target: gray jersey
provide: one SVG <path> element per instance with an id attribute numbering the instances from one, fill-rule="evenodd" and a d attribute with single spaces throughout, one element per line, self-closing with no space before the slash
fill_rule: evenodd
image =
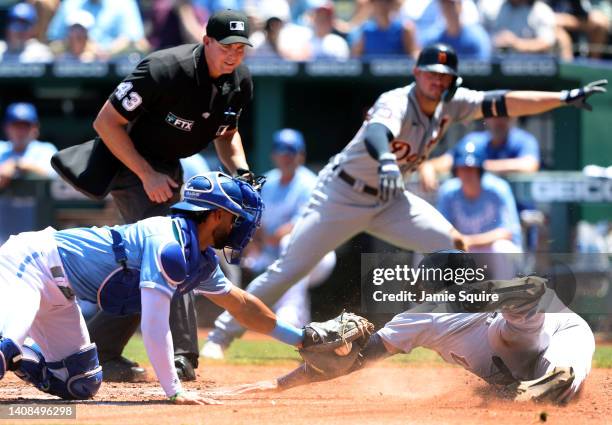
<path id="1" fill-rule="evenodd" d="M 485 93 L 460 87 L 451 101 L 447 103 L 440 102 L 433 116 L 429 118 L 421 110 L 416 100 L 415 83 L 383 93 L 369 110 L 365 121 L 350 143 L 337 155 L 331 160 L 336 164 L 341 164 L 343 169 L 351 175 L 374 187 L 378 187 L 378 162 L 368 154 L 364 140 L 365 129 L 368 124 L 375 123 L 383 124 L 392 132 L 394 139 L 391 143 L 391 151 L 396 155 L 399 166 L 405 177 L 417 169 L 418 165 L 425 160 L 445 133 L 451 123 L 468 120 L 480 109 Z"/>
<path id="2" fill-rule="evenodd" d="M 507 383 L 508 377 L 493 359 L 494 355 L 500 357 L 514 379 L 523 380 L 539 377 L 558 366 L 573 366 L 578 381 L 582 382 L 590 371 L 594 345 L 593 334 L 584 320 L 566 307 L 551 290 L 547 290 L 539 308 L 556 313 L 523 314 L 465 313 L 414 313 L 410 310 L 397 315 L 378 332 L 385 341 L 407 353 L 418 347 L 425 347 L 438 353 L 446 362 L 460 366 L 489 382 L 496 384 Z"/>

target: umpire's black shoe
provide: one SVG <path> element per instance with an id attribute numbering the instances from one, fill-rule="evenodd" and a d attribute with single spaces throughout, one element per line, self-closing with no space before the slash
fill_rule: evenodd
<path id="1" fill-rule="evenodd" d="M 182 355 L 175 355 L 175 364 L 177 371 L 178 376 L 181 381 L 192 381 L 196 380 L 196 374 L 194 366 L 188 358 Z"/>
<path id="2" fill-rule="evenodd" d="M 121 356 L 121 357 L 108 360 L 102 364 L 103 374 L 103 380 L 109 382 L 130 382 L 134 383 L 147 381 L 147 376 L 146 371 L 135 362 L 133 362 Z"/>

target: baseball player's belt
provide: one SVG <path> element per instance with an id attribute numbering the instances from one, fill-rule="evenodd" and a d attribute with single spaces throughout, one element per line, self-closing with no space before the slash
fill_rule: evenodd
<path id="1" fill-rule="evenodd" d="M 356 179 L 346 172 L 342 168 L 338 174 L 337 174 L 339 178 L 352 187 L 356 190 L 373 196 L 378 196 L 378 189 L 365 184 L 360 180 Z M 338 167 L 336 166 L 334 170 Z"/>

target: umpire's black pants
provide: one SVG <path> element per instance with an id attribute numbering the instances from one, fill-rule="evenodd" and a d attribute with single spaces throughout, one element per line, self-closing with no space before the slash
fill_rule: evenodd
<path id="1" fill-rule="evenodd" d="M 173 198 L 162 204 L 156 204 L 149 200 L 139 178 L 126 168 L 122 168 L 113 183 L 111 194 L 125 223 L 132 223 L 150 217 L 167 215 L 171 205 L 179 200 L 180 196 L 178 188 L 174 191 Z M 100 311 L 89 320 L 87 324 L 91 340 L 96 343 L 101 363 L 120 356 L 125 346 L 138 327 L 141 315 L 117 316 Z M 196 368 L 198 364 L 197 320 L 195 306 L 195 298 L 192 291 L 182 296 L 175 296 L 172 301 L 170 312 L 170 325 L 173 341 L 175 355 L 185 355 Z M 158 170 L 166 173 L 178 183 L 182 183 L 182 170 L 179 164 L 154 166 Z"/>

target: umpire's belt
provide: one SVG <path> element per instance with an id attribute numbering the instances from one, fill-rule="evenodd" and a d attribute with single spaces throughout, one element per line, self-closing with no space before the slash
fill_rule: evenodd
<path id="1" fill-rule="evenodd" d="M 378 196 L 378 189 L 365 184 L 360 180 L 353 177 L 345 171 L 341 169 L 337 175 L 342 180 L 354 188 L 357 191 L 365 193 L 374 196 Z M 338 164 L 332 169 L 335 170 L 338 168 Z"/>

